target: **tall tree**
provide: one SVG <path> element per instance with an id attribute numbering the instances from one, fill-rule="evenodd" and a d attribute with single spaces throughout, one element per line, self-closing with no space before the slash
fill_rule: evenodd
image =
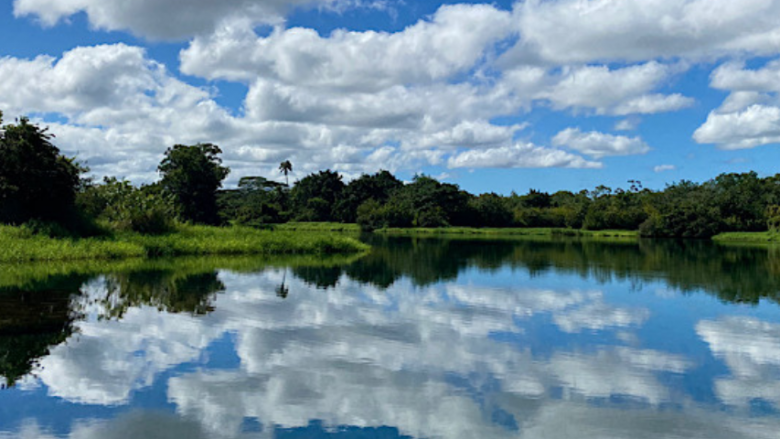
<path id="1" fill-rule="evenodd" d="M 293 171 L 293 167 L 290 161 L 286 160 L 286 161 L 282 162 L 279 167 L 280 172 L 284 174 L 286 179 L 286 183 L 289 188 L 289 183 L 288 174 Z"/>
<path id="2" fill-rule="evenodd" d="M 80 174 L 85 170 L 76 164 L 75 159 L 66 157 L 51 142 L 53 136 L 43 129 L 31 123 L 25 118 L 21 118 L 17 124 L 4 125 L 0 131 L 0 222 L 18 224 L 33 219 L 49 221 L 63 221 L 71 217 L 75 209 L 75 197 L 80 184 Z M 2 116 L 0 112 L 0 124 L 2 124 Z"/>
<path id="3" fill-rule="evenodd" d="M 222 161 L 219 156 L 222 152 L 218 146 L 211 144 L 198 144 L 192 146 L 176 145 L 166 151 L 165 156 L 158 168 L 163 177 L 161 181 L 162 187 L 176 197 L 183 218 L 196 223 L 211 224 L 217 224 L 219 220 L 216 193 L 229 173 L 229 168 L 222 166 Z"/>
<path id="4" fill-rule="evenodd" d="M 340 199 L 345 186 L 342 180 L 342 176 L 336 172 L 330 170 L 326 170 L 318 173 L 309 175 L 297 182 L 291 194 L 294 206 L 298 213 L 298 219 L 304 221 L 332 221 L 334 218 L 334 212 L 336 204 Z"/>
<path id="5" fill-rule="evenodd" d="M 392 194 L 397 190 L 403 187 L 403 183 L 385 169 L 375 174 L 371 175 L 365 174 L 349 183 L 344 190 L 335 208 L 336 214 L 336 219 L 346 223 L 354 223 L 357 218 L 357 211 L 360 206 L 369 200 L 372 199 L 382 204 L 386 203 Z"/>

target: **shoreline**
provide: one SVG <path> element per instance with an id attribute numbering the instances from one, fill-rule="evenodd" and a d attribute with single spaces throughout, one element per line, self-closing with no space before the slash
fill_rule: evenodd
<path id="1" fill-rule="evenodd" d="M 290 255 L 323 255 L 354 254 L 367 251 L 370 247 L 352 237 L 331 234 L 260 230 L 246 227 L 217 227 L 181 225 L 172 233 L 154 236 L 131 233 L 119 233 L 110 237 L 72 238 L 54 238 L 33 234 L 24 228 L 4 226 L 0 227 L 0 263 L 17 263 L 47 261 L 58 261 L 148 259 L 167 257 L 190 256 Z"/>
<path id="2" fill-rule="evenodd" d="M 270 226 L 266 229 L 235 226 L 221 227 L 179 225 L 173 233 L 158 236 L 133 233 L 119 233 L 110 237 L 72 238 L 53 238 L 34 234 L 22 227 L 0 226 L 0 263 L 88 261 L 109 261 L 138 259 L 142 260 L 186 256 L 235 256 L 350 255 L 368 251 L 370 246 L 358 240 L 357 236 L 362 232 L 357 224 L 323 223 L 289 223 Z M 478 238 L 569 238 L 608 239 L 623 242 L 641 240 L 638 231 L 618 230 L 593 231 L 557 228 L 483 228 L 449 227 L 445 228 L 393 228 L 374 230 L 373 234 L 379 236 Z M 724 244 L 769 244 L 780 243 L 780 233 L 768 232 L 727 232 L 712 237 L 708 241 Z"/>

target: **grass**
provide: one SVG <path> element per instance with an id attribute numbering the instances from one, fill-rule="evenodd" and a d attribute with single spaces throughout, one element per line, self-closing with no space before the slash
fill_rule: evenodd
<path id="1" fill-rule="evenodd" d="M 563 236 L 597 238 L 627 238 L 636 239 L 639 235 L 637 231 L 608 230 L 600 231 L 591 231 L 557 228 L 483 228 L 449 227 L 447 228 L 417 228 L 403 229 L 393 228 L 377 230 L 378 234 L 397 236 L 456 236 L 513 237 L 550 237 Z"/>
<path id="2" fill-rule="evenodd" d="M 33 234 L 28 229 L 2 226 L 0 230 L 0 263 L 13 263 L 35 261 L 109 260 L 133 258 L 211 255 L 266 255 L 341 254 L 358 253 L 368 250 L 368 246 L 351 237 L 312 232 L 306 233 L 300 231 L 284 230 L 271 231 L 240 227 L 179 226 L 175 232 L 159 236 L 149 236 L 131 233 L 119 234 L 110 238 L 59 239 Z"/>
<path id="3" fill-rule="evenodd" d="M 319 232 L 359 233 L 361 232 L 360 228 L 357 224 L 351 223 L 341 223 L 319 222 L 305 223 L 292 222 L 290 223 L 275 225 L 273 230 L 282 231 L 296 231 Z"/>
<path id="4" fill-rule="evenodd" d="M 713 237 L 713 241 L 723 243 L 775 243 L 780 242 L 780 233 L 771 231 L 764 232 L 729 232 L 720 234 Z"/>

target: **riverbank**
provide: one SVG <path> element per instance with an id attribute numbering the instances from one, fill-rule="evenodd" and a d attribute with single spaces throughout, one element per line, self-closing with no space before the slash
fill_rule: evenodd
<path id="1" fill-rule="evenodd" d="M 0 262 L 99 260 L 185 256 L 218 255 L 302 255 L 347 254 L 367 251 L 369 247 L 352 237 L 313 232 L 274 230 L 260 230 L 244 227 L 178 226 L 175 232 L 158 236 L 143 235 L 132 233 L 117 234 L 111 237 L 82 238 L 78 239 L 52 238 L 35 234 L 24 228 L 1 226 L 0 231 Z"/>
<path id="2" fill-rule="evenodd" d="M 780 233 L 768 231 L 766 232 L 729 232 L 720 234 L 712 238 L 714 242 L 727 243 L 780 243 Z"/>
<path id="3" fill-rule="evenodd" d="M 448 228 L 392 228 L 376 230 L 377 234 L 396 236 L 446 236 L 450 235 L 467 236 L 479 236 L 498 237 L 505 236 L 528 237 L 554 237 L 558 236 L 602 238 L 620 238 L 635 239 L 639 237 L 638 231 L 613 230 L 593 231 L 558 228 L 484 228 L 450 227 Z"/>

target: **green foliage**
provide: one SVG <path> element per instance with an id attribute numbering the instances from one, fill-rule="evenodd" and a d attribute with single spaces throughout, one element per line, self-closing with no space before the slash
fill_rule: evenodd
<path id="1" fill-rule="evenodd" d="M 335 172 L 329 170 L 309 175 L 297 182 L 291 193 L 292 203 L 297 212 L 296 217 L 299 221 L 335 221 L 337 216 L 335 206 L 340 197 L 345 186 L 342 180 L 342 176 Z"/>
<path id="2" fill-rule="evenodd" d="M 100 220 L 109 224 L 114 230 L 138 232 L 145 234 L 160 234 L 167 233 L 173 230 L 177 214 L 173 197 L 162 191 L 158 185 L 144 186 L 139 189 L 135 187 L 128 181 L 120 181 L 115 178 L 105 178 L 103 184 L 87 186 L 79 195 L 78 200 L 81 208 Z"/>
<path id="3" fill-rule="evenodd" d="M 605 230 L 612 229 L 635 230 L 648 218 L 644 205 L 645 199 L 647 193 L 643 192 L 626 192 L 619 190 L 611 195 L 603 195 L 593 200 L 589 205 L 582 223 L 582 228 L 588 230 Z"/>
<path id="4" fill-rule="evenodd" d="M 708 238 L 724 231 L 721 213 L 711 184 L 700 185 L 687 181 L 682 182 L 669 186 L 665 191 L 655 194 L 652 198 L 648 209 L 650 213 L 649 217 L 640 227 L 641 236 L 654 237 Z"/>
<path id="5" fill-rule="evenodd" d="M 494 193 L 484 194 L 469 200 L 469 207 L 473 212 L 473 218 L 471 224 L 480 227 L 510 227 L 513 223 L 514 217 L 507 201 L 502 197 Z"/>
<path id="6" fill-rule="evenodd" d="M 767 207 L 766 213 L 767 221 L 767 226 L 770 231 L 775 232 L 780 231 L 780 205 L 772 205 Z"/>
<path id="7" fill-rule="evenodd" d="M 193 146 L 177 145 L 167 150 L 164 158 L 158 168 L 163 177 L 160 183 L 162 187 L 176 198 L 182 216 L 184 220 L 202 224 L 216 224 L 220 221 L 218 211 L 216 193 L 231 170 L 223 166 L 219 156 L 222 152 L 218 146 L 211 144 L 198 144 Z"/>
<path id="8" fill-rule="evenodd" d="M 458 186 L 453 184 L 442 183 L 428 176 L 418 174 L 414 179 L 412 183 L 395 192 L 388 203 L 392 207 L 389 216 L 398 217 L 398 210 L 403 210 L 413 215 L 411 226 L 418 227 L 436 227 L 469 225 L 472 214 L 469 204 L 472 195 L 460 190 Z M 390 227 L 400 227 L 400 224 L 389 224 Z M 400 223 L 404 221 L 396 221 Z"/>
<path id="9" fill-rule="evenodd" d="M 358 213 L 358 208 L 369 200 L 373 200 L 379 203 L 386 203 L 392 195 L 398 190 L 403 187 L 403 183 L 389 172 L 384 170 L 372 175 L 363 175 L 349 183 L 342 192 L 341 196 L 336 205 L 335 210 L 336 219 L 346 223 L 353 223 L 357 221 Z"/>
<path id="10" fill-rule="evenodd" d="M 261 177 L 246 177 L 241 179 L 237 190 L 220 191 L 217 195 L 220 212 L 223 221 L 241 225 L 257 227 L 265 227 L 270 224 L 286 223 L 289 219 L 290 202 L 289 191 L 281 184 L 267 180 Z"/>
<path id="11" fill-rule="evenodd" d="M 52 221 L 65 225 L 74 222 L 76 192 L 80 184 L 80 174 L 85 170 L 77 165 L 74 159 L 63 156 L 57 147 L 51 143 L 52 135 L 48 134 L 47 130 L 30 123 L 28 119 L 22 118 L 18 123 L 3 126 L 0 130 L 0 223 L 11 224 L 21 224 L 31 220 Z"/>

